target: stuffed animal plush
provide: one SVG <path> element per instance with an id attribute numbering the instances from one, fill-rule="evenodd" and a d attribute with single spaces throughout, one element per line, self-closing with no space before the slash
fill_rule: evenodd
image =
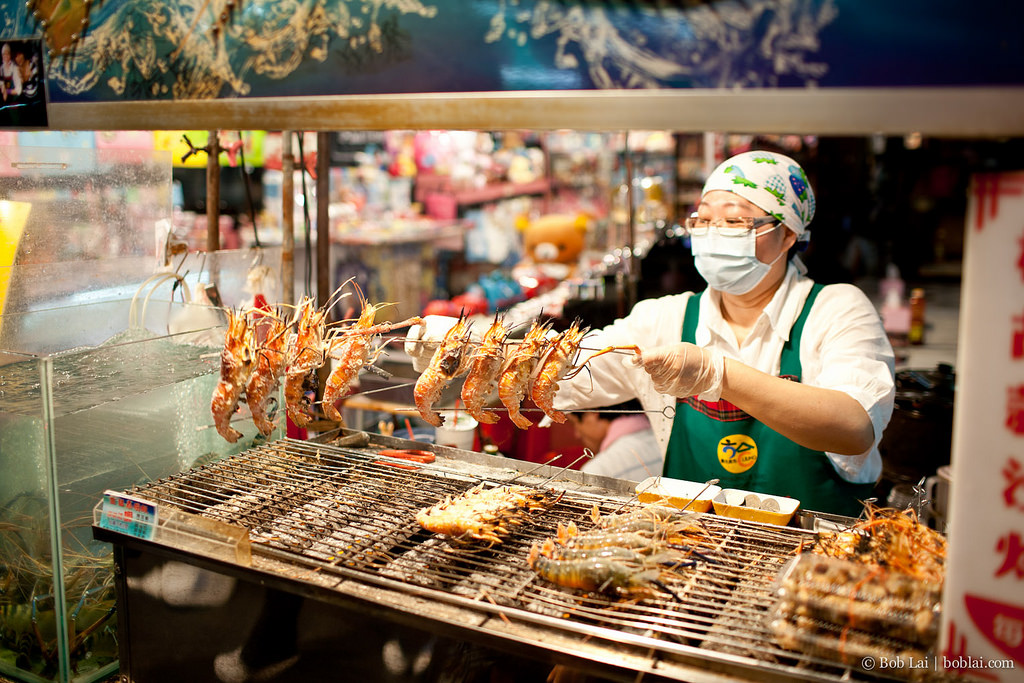
<path id="1" fill-rule="evenodd" d="M 521 274 L 528 274 L 531 270 L 549 278 L 562 279 L 575 275 L 579 260 L 585 246 L 586 233 L 588 228 L 588 217 L 583 214 L 549 214 L 532 221 L 523 220 L 518 227 L 522 231 L 524 255 L 523 259 L 515 268 Z"/>

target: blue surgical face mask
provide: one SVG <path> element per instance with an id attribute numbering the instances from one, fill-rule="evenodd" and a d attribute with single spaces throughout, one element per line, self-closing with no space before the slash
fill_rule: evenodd
<path id="1" fill-rule="evenodd" d="M 756 245 L 758 236 L 753 229 L 742 237 L 722 237 L 713 226 L 704 236 L 692 235 L 691 242 L 695 263 L 695 267 L 711 288 L 734 295 L 746 294 L 755 288 L 763 279 L 772 267 L 786 252 L 781 252 L 776 259 L 767 264 L 756 259 Z M 765 235 L 777 229 L 778 225 L 759 234 Z"/>

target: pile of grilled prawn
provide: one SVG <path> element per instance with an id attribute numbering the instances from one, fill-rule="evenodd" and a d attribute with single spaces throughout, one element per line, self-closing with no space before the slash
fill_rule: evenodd
<path id="1" fill-rule="evenodd" d="M 896 508 L 879 507 L 869 503 L 865 506 L 867 519 L 860 520 L 844 531 L 831 533 L 820 532 L 811 552 L 829 557 L 849 560 L 878 569 L 906 574 L 916 579 L 942 585 L 944 581 L 947 555 L 947 538 L 920 522 L 912 509 L 901 510 Z"/>

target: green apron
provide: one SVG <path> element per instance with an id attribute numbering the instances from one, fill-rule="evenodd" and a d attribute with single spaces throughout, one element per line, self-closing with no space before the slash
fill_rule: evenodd
<path id="1" fill-rule="evenodd" d="M 710 404 L 691 397 L 678 400 L 663 472 L 664 476 L 700 482 L 719 478 L 719 486 L 785 496 L 800 500 L 802 509 L 854 516 L 862 512 L 862 501 L 871 496 L 874 484 L 854 484 L 842 479 L 824 453 L 800 446 L 761 423 L 724 399 Z M 780 377 L 800 382 L 802 371 L 799 355 L 800 341 L 806 319 L 822 286 L 815 283 L 781 353 Z M 683 325 L 681 341 L 694 343 L 699 314 L 700 295 L 693 295 L 688 300 Z"/>

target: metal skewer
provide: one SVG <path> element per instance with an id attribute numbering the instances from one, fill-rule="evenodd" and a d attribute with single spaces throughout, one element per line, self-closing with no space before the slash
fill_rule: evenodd
<path id="1" fill-rule="evenodd" d="M 562 456 L 559 454 L 553 457 L 546 462 L 541 463 L 530 469 L 521 473 L 508 481 L 510 483 L 514 482 L 538 470 L 543 467 L 548 466 Z"/>
<path id="2" fill-rule="evenodd" d="M 396 342 L 400 342 L 412 344 L 439 344 L 441 340 L 431 339 L 409 339 L 399 336 L 381 339 L 383 344 L 390 344 Z M 607 352 L 609 353 L 630 354 L 636 354 L 635 350 L 628 348 L 618 348 Z M 506 340 L 503 344 L 517 346 L 522 343 L 522 340 Z M 576 351 L 601 351 L 602 349 L 580 346 Z M 481 345 L 481 341 L 472 339 L 465 343 L 471 345 Z"/>
<path id="3" fill-rule="evenodd" d="M 687 504 L 680 508 L 680 511 L 684 511 L 703 494 L 706 490 L 712 486 L 717 485 L 720 480 L 721 479 L 716 478 L 706 481 L 705 486 L 694 496 L 690 500 Z"/>
<path id="4" fill-rule="evenodd" d="M 621 409 L 609 410 L 599 408 L 570 410 L 571 413 L 610 413 L 633 414 L 644 414 L 649 413 L 660 414 L 670 419 L 674 418 L 675 408 L 670 405 L 660 410 L 625 410 Z M 379 393 L 415 386 L 415 381 L 373 389 L 350 394 L 343 398 L 349 398 Z M 237 414 L 231 418 L 230 423 L 251 421 L 250 415 Z M 418 409 L 413 406 L 392 409 L 396 413 L 418 413 Z M 488 411 L 503 412 L 509 412 L 506 407 L 500 405 L 486 408 Z M 438 408 L 433 408 L 439 413 L 455 412 L 457 408 Z M 535 412 L 544 412 L 538 408 L 521 408 L 520 413 Z M 196 427 L 197 431 L 216 427 L 212 423 Z"/>

